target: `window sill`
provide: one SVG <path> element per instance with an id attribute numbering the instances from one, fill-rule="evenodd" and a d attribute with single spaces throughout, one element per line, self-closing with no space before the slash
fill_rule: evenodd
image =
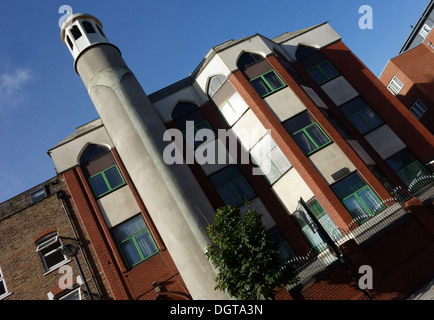
<path id="1" fill-rule="evenodd" d="M 71 260 L 69 259 L 67 260 L 65 260 L 58 264 L 54 266 L 49 270 L 44 273 L 43 276 L 45 276 L 53 272 L 54 271 L 58 270 L 60 267 L 70 262 Z"/>

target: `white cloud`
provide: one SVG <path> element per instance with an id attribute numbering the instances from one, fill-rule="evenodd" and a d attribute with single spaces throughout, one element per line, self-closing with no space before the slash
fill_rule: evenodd
<path id="1" fill-rule="evenodd" d="M 25 84 L 31 79 L 31 75 L 30 70 L 22 68 L 17 68 L 12 74 L 6 73 L 0 74 L 0 110 L 4 109 L 7 105 L 15 105 L 17 101 L 21 98 L 23 93 Z"/>

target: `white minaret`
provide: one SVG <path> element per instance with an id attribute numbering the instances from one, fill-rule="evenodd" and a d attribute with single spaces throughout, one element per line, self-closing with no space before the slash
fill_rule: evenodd
<path id="1" fill-rule="evenodd" d="M 72 15 L 65 20 L 61 32 L 62 41 L 66 44 L 75 60 L 74 65 L 76 71 L 82 79 L 98 113 L 152 218 L 191 294 L 194 299 L 228 299 L 227 295 L 219 291 L 215 291 L 215 272 L 204 254 L 209 241 L 206 232 L 206 222 L 202 215 L 213 222 L 214 210 L 187 165 L 166 165 L 163 160 L 163 152 L 167 142 L 163 142 L 163 135 L 166 129 L 159 116 L 132 72 L 125 63 L 118 48 L 110 43 L 103 32 L 101 23 L 93 16 L 82 13 Z"/>

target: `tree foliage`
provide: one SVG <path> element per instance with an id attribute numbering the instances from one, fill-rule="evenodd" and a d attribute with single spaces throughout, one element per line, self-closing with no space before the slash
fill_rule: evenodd
<path id="1" fill-rule="evenodd" d="M 217 269 L 217 285 L 215 289 L 225 291 L 232 297 L 239 299 L 254 299 L 261 300 L 274 298 L 278 288 L 282 285 L 296 282 L 297 278 L 291 265 L 282 260 L 277 246 L 262 224 L 261 215 L 255 210 L 250 209 L 243 216 L 239 209 L 229 206 L 218 209 L 213 225 L 208 226 L 207 232 L 213 242 L 208 248 L 206 256 Z"/>

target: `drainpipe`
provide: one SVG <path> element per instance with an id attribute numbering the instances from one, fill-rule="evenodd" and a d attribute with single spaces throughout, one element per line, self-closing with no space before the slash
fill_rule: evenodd
<path id="1" fill-rule="evenodd" d="M 71 217 L 68 210 L 67 209 L 64 200 L 65 202 L 65 195 L 63 191 L 58 191 L 56 194 L 57 198 L 61 201 L 63 209 L 67 217 L 69 223 L 74 235 L 75 240 L 82 255 L 85 263 L 95 287 L 97 291 L 98 296 L 101 300 L 101 293 L 98 284 L 97 284 L 92 272 L 85 254 L 80 243 L 75 229 L 72 222 Z M 91 293 L 89 289 L 88 288 L 88 293 L 91 298 Z M 85 279 L 82 280 L 85 281 Z M 83 277 L 84 279 L 84 274 Z"/>

